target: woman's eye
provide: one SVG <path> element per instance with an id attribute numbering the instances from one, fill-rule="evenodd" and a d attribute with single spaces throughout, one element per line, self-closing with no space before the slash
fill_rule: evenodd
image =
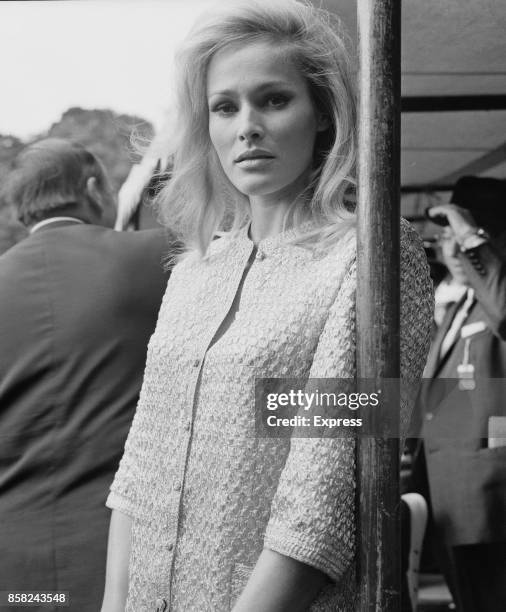
<path id="1" fill-rule="evenodd" d="M 223 115 L 229 115 L 235 112 L 236 108 L 234 104 L 227 102 L 223 102 L 214 105 L 211 110 L 213 113 L 217 113 Z"/>
<path id="2" fill-rule="evenodd" d="M 277 95 L 272 95 L 268 97 L 267 101 L 267 105 L 270 107 L 276 108 L 280 108 L 284 106 L 289 102 L 288 97 L 284 95 L 279 94 Z"/>

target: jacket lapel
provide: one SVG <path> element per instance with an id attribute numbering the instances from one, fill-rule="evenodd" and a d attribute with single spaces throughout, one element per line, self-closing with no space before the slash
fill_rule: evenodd
<path id="1" fill-rule="evenodd" d="M 456 313 L 465 301 L 466 297 L 465 295 L 457 302 L 450 307 L 446 313 L 442 323 L 438 330 L 430 348 L 424 373 L 424 378 L 435 378 L 440 367 L 445 360 L 440 360 L 440 355 L 441 345 L 452 323 Z M 448 355 L 451 350 L 450 348 L 447 354 Z"/>

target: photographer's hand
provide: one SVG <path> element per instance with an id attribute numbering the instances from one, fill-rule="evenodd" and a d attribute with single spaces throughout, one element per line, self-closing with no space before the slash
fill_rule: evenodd
<path id="1" fill-rule="evenodd" d="M 479 228 L 474 219 L 469 211 L 454 204 L 445 204 L 432 207 L 428 210 L 428 216 L 431 218 L 439 216 L 446 217 L 447 220 L 456 240 L 460 243 L 464 240 L 465 237 L 476 233 Z"/>

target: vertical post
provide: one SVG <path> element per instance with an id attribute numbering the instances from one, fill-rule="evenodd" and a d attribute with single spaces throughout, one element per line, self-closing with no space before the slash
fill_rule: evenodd
<path id="1" fill-rule="evenodd" d="M 358 186 L 357 370 L 359 379 L 399 378 L 399 307 L 400 159 L 400 0 L 357 0 L 360 68 Z M 360 612 L 397 612 L 400 608 L 400 546 L 399 441 L 382 438 L 362 438 L 357 445 L 358 500 L 360 505 L 359 528 L 359 572 Z"/>

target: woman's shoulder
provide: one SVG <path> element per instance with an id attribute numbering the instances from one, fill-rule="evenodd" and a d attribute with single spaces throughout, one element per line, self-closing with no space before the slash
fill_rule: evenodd
<path id="1" fill-rule="evenodd" d="M 356 258 L 357 244 L 357 231 L 356 224 L 347 223 L 346 225 L 338 226 L 329 226 L 321 231 L 318 241 L 314 247 L 315 253 L 325 260 L 330 264 L 335 264 L 336 260 L 340 261 L 344 260 L 351 261 Z"/>
<path id="2" fill-rule="evenodd" d="M 190 272 L 203 267 L 209 268 L 210 265 L 215 264 L 223 259 L 224 254 L 226 258 L 229 254 L 229 250 L 234 242 L 235 235 L 227 232 L 218 232 L 209 245 L 205 254 L 203 254 L 196 248 L 189 248 L 179 256 L 178 260 L 171 273 L 176 276 Z"/>
<path id="3" fill-rule="evenodd" d="M 400 277 L 400 293 L 402 324 L 404 335 L 412 339 L 413 335 L 420 334 L 424 336 L 424 343 L 427 343 L 431 327 L 434 305 L 434 288 L 426 255 L 424 249 L 422 239 L 416 230 L 403 218 L 401 222 Z"/>
<path id="4" fill-rule="evenodd" d="M 401 229 L 400 233 L 401 247 L 401 254 L 403 249 L 415 249 L 423 252 L 423 242 L 419 234 L 414 228 L 405 218 L 401 217 Z"/>
<path id="5" fill-rule="evenodd" d="M 427 309 L 431 308 L 433 296 L 433 287 L 430 272 L 421 237 L 411 224 L 401 217 L 400 228 L 400 253 L 401 299 L 408 295 L 415 300 L 419 299 L 429 305 Z M 344 265 L 347 270 L 355 267 L 357 252 L 357 229 L 355 225 L 348 228 L 344 234 L 329 247 L 325 247 L 324 259 L 329 266 L 334 265 L 336 261 Z"/>
<path id="6" fill-rule="evenodd" d="M 329 253 L 332 252 L 339 254 L 348 252 L 356 255 L 357 235 L 357 227 L 355 223 L 347 226 L 331 240 L 322 242 L 323 248 L 327 249 Z M 407 220 L 401 217 L 400 224 L 400 247 L 401 253 L 406 250 L 409 251 L 416 251 L 423 254 L 424 253 L 422 240 L 419 234 Z"/>
<path id="7" fill-rule="evenodd" d="M 237 234 L 230 232 L 217 232 L 209 245 L 206 255 L 207 258 L 212 257 L 222 253 L 228 250 L 232 244 L 235 238 L 237 238 Z"/>
<path id="8" fill-rule="evenodd" d="M 401 272 L 401 279 L 404 280 L 411 276 L 415 276 L 418 280 L 417 286 L 424 286 L 432 291 L 432 282 L 430 278 L 430 272 L 428 263 L 424 248 L 422 239 L 418 233 L 409 222 L 402 218 L 401 221 L 400 244 Z"/>

